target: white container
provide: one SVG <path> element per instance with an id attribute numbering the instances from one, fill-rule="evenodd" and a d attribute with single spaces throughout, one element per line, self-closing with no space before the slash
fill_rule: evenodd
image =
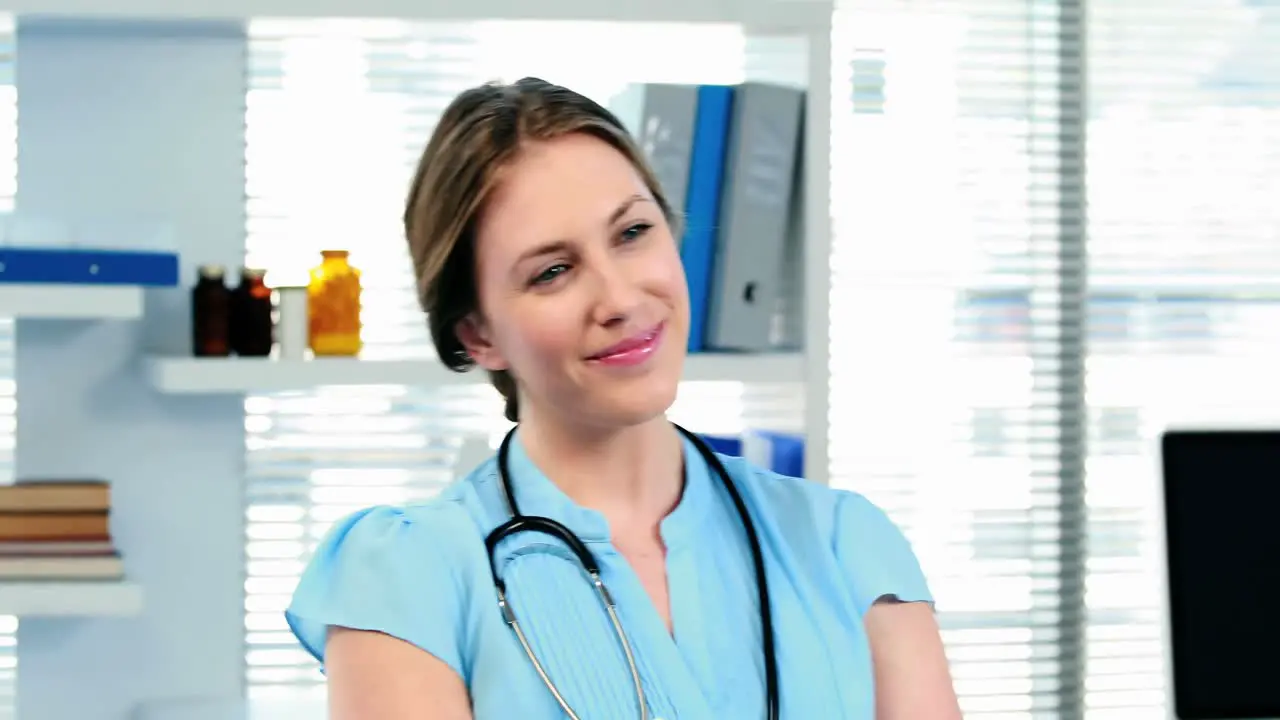
<path id="1" fill-rule="evenodd" d="M 283 286 L 277 288 L 278 300 L 278 317 L 276 329 L 280 360 L 304 360 L 309 346 L 309 326 L 308 293 L 306 286 Z"/>

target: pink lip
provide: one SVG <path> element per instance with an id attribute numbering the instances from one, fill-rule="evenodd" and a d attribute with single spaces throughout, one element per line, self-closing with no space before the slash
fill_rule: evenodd
<path id="1" fill-rule="evenodd" d="M 611 366 L 633 366 L 644 362 L 655 353 L 661 345 L 665 325 L 662 323 L 631 337 L 589 357 L 589 361 Z"/>

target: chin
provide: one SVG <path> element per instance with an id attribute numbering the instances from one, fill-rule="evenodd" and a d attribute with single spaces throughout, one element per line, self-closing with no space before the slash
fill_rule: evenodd
<path id="1" fill-rule="evenodd" d="M 642 424 L 665 415 L 676 400 L 682 375 L 685 357 L 683 340 L 677 345 L 670 345 L 661 349 L 648 367 L 600 373 L 593 371 L 589 374 L 590 379 L 577 386 L 576 396 L 578 409 L 569 413 L 578 417 L 590 417 L 592 423 L 599 426 L 628 427 Z M 683 337 L 683 333 L 676 333 L 676 337 Z"/>
<path id="2" fill-rule="evenodd" d="M 612 388 L 596 401 L 593 414 L 603 423 L 619 427 L 628 427 L 643 424 L 666 414 L 676 399 L 679 383 L 677 374 L 667 379 L 664 373 L 656 373 L 642 382 L 628 383 Z"/>
<path id="3" fill-rule="evenodd" d="M 674 386 L 668 393 L 655 393 L 647 396 L 630 405 L 626 410 L 631 419 L 631 424 L 642 424 L 659 417 L 664 417 L 676 400 L 676 392 Z"/>

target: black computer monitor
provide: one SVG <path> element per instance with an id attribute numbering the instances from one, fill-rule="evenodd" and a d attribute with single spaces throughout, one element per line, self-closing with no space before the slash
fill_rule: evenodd
<path id="1" fill-rule="evenodd" d="M 1280 429 L 1272 430 L 1169 431 L 1162 437 L 1162 454 L 1174 707 L 1178 720 L 1237 720 L 1249 718 L 1280 718 Z"/>

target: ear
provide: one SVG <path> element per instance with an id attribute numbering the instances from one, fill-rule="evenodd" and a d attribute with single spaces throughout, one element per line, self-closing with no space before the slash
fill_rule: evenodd
<path id="1" fill-rule="evenodd" d="M 495 371 L 508 369 L 508 364 L 491 340 L 490 328 L 473 313 L 457 323 L 455 327 L 455 333 L 469 356 L 483 369 Z"/>

